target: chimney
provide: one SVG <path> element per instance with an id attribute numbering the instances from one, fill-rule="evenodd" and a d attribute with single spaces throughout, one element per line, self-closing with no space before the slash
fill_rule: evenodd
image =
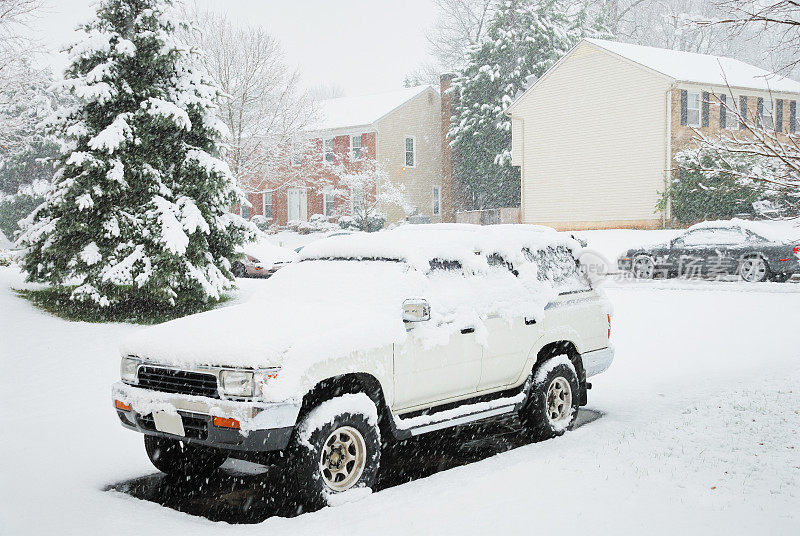
<path id="1" fill-rule="evenodd" d="M 447 92 L 455 75 L 449 73 L 440 75 L 441 109 L 441 151 L 442 173 L 442 222 L 455 222 L 455 209 L 452 158 L 452 152 L 447 134 L 450 128 L 450 120 L 452 113 L 452 95 Z"/>

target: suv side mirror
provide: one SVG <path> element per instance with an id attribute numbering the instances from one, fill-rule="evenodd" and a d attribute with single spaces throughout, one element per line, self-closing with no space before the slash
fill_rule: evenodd
<path id="1" fill-rule="evenodd" d="M 430 320 L 430 307 L 428 301 L 424 299 L 413 299 L 408 299 L 403 302 L 403 322 L 418 322 Z"/>

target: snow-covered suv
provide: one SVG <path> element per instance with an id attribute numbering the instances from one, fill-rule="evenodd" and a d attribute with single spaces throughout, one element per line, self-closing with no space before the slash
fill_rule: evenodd
<path id="1" fill-rule="evenodd" d="M 323 504 L 328 496 L 356 487 L 372 487 L 378 470 L 382 443 L 499 415 L 518 413 L 526 431 L 539 439 L 561 434 L 573 423 L 578 407 L 586 404 L 588 377 L 606 370 L 613 358 L 610 307 L 598 289 L 593 289 L 575 260 L 581 246 L 571 238 L 553 231 L 515 226 L 423 226 L 365 235 L 332 237 L 307 245 L 297 261 L 265 281 L 260 293 L 243 304 L 194 315 L 143 330 L 122 346 L 121 381 L 113 386 L 113 400 L 122 425 L 145 434 L 145 448 L 156 468 L 169 473 L 201 473 L 216 469 L 227 457 L 255 458 L 258 454 L 284 450 L 296 489 L 312 504 Z"/>

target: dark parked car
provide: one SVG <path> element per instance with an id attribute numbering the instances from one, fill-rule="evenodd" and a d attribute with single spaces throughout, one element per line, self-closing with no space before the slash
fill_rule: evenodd
<path id="1" fill-rule="evenodd" d="M 768 280 L 785 281 L 795 274 L 800 274 L 800 237 L 778 231 L 773 227 L 763 223 L 735 219 L 727 221 L 704 222 L 691 227 L 685 232 L 666 244 L 630 249 L 618 259 L 619 270 L 631 271 L 634 277 L 641 278 L 689 276 L 712 277 L 739 275 L 744 281 L 755 282 Z"/>

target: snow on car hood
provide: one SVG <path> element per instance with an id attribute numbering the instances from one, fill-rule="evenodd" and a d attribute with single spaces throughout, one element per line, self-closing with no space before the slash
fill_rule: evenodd
<path id="1" fill-rule="evenodd" d="M 246 303 L 188 316 L 140 331 L 126 341 L 121 349 L 122 353 L 165 364 L 185 366 L 204 365 L 250 367 L 254 368 L 280 366 L 292 355 L 332 357 L 360 349 L 371 348 L 401 339 L 406 335 L 401 315 L 402 301 L 414 293 L 414 278 L 405 273 L 405 267 L 399 263 L 375 262 L 331 262 L 319 261 L 292 265 L 276 273 Z"/>

